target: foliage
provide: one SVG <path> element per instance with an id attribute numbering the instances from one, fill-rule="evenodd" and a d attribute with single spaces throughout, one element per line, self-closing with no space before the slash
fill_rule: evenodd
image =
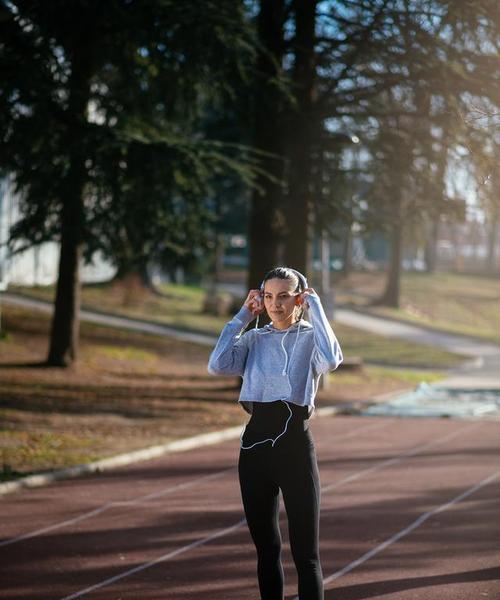
<path id="1" fill-rule="evenodd" d="M 26 246 L 61 237 L 61 211 L 72 166 L 71 152 L 77 146 L 85 164 L 83 235 L 86 260 L 98 249 L 123 269 L 140 265 L 162 252 L 181 258 L 206 245 L 210 214 L 206 199 L 214 194 L 214 177 L 230 174 L 247 185 L 253 185 L 258 171 L 255 153 L 248 147 L 207 138 L 197 126 L 204 105 L 219 107 L 231 100 L 233 90 L 228 80 L 244 82 L 254 54 L 254 42 L 241 3 L 229 2 L 178 3 L 172 0 L 158 0 L 154 2 L 83 0 L 71 3 L 60 1 L 43 4 L 20 0 L 5 5 L 2 14 L 1 70 L 5 75 L 0 96 L 2 134 L 1 167 L 14 175 L 17 189 L 22 195 L 22 218 L 11 231 L 11 242 L 23 240 L 15 249 L 20 252 Z M 88 93 L 84 99 L 86 118 L 78 121 L 73 113 L 72 80 L 79 61 L 87 61 Z"/>

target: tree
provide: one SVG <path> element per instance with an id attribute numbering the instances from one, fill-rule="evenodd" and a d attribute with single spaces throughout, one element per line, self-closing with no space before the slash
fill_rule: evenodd
<path id="1" fill-rule="evenodd" d="M 361 112 L 376 122 L 375 134 L 371 143 L 373 186 L 371 215 L 377 214 L 380 226 L 389 229 L 392 249 L 386 289 L 379 302 L 393 306 L 399 306 L 399 281 L 405 228 L 414 228 L 424 219 L 437 223 L 441 215 L 452 212 L 457 203 L 450 202 L 445 193 L 445 179 L 447 171 L 447 155 L 453 144 L 464 144 L 464 131 L 450 116 L 457 115 L 456 107 L 469 95 L 490 94 L 491 70 L 495 64 L 486 43 L 474 44 L 473 39 L 480 37 L 488 12 L 462 10 L 438 0 L 434 2 L 418 2 L 386 3 L 391 9 L 384 15 L 382 31 L 387 43 L 363 71 L 374 74 L 375 82 L 381 73 L 389 85 L 379 95 L 371 97 L 366 107 L 352 114 L 358 119 L 363 118 Z M 482 10 L 491 2 L 482 2 Z"/>
<path id="2" fill-rule="evenodd" d="M 288 230 L 286 252 L 285 256 L 288 263 L 293 264 L 300 272 L 307 272 L 311 263 L 314 207 L 311 193 L 312 189 L 312 173 L 313 133 L 318 129 L 313 118 L 314 95 L 316 78 L 316 60 L 315 53 L 317 0 L 294 0 L 293 7 L 295 32 L 292 42 L 292 49 L 294 59 L 292 73 L 292 86 L 295 102 L 288 115 L 287 153 L 289 164 L 287 192 L 287 220 Z"/>
<path id="3" fill-rule="evenodd" d="M 395 240 L 403 232 L 399 224 L 408 224 L 408 215 L 415 215 L 419 221 L 430 218 L 435 223 L 451 204 L 446 197 L 444 180 L 447 172 L 446 152 L 456 143 L 458 132 L 454 123 L 445 124 L 447 107 L 454 112 L 450 97 L 460 103 L 467 94 L 494 96 L 493 75 L 499 67 L 494 50 L 497 44 L 498 3 L 493 0 L 480 0 L 476 3 L 451 3 L 444 0 L 347 0 L 340 2 L 311 2 L 296 0 L 279 5 L 279 31 L 275 36 L 277 64 L 288 78 L 293 102 L 278 105 L 276 97 L 269 96 L 266 108 L 272 118 L 270 131 L 280 144 L 280 132 L 274 123 L 276 115 L 281 115 L 281 131 L 286 133 L 284 151 L 287 166 L 283 176 L 283 211 L 286 235 L 285 260 L 307 270 L 310 260 L 313 215 L 341 215 L 347 207 L 345 195 L 339 190 L 344 176 L 338 171 L 337 181 L 328 183 L 336 193 L 318 193 L 314 161 L 325 133 L 347 131 L 358 135 L 364 145 L 364 180 L 387 190 L 380 208 L 374 194 L 364 193 L 364 202 L 373 204 L 370 209 L 361 211 L 368 217 L 383 214 L 387 219 L 381 226 L 394 225 L 394 261 L 389 286 L 395 291 L 385 295 L 394 304 L 396 293 L 403 239 Z M 376 138 L 381 142 L 380 156 L 371 161 L 373 166 L 384 164 L 382 170 L 370 169 L 369 152 L 376 152 Z M 263 228 L 258 246 L 267 250 L 273 230 Z M 390 140 L 382 130 L 385 126 L 401 128 Z M 383 177 L 403 167 L 407 170 L 393 179 L 382 182 Z M 349 142 L 347 135 L 344 144 L 339 144 L 339 156 Z M 396 194 L 396 180 L 406 188 Z M 261 15 L 265 14 L 267 3 L 261 2 Z M 360 211 L 355 202 L 351 202 L 353 211 Z M 388 198 L 393 198 L 394 205 L 387 204 Z M 252 260 L 252 274 L 257 262 Z"/>
<path id="4" fill-rule="evenodd" d="M 256 24 L 259 48 L 254 73 L 251 110 L 254 146 L 263 153 L 260 163 L 261 169 L 272 176 L 259 178 L 257 187 L 252 194 L 250 207 L 248 237 L 249 243 L 249 261 L 248 288 L 257 288 L 262 279 L 262 273 L 272 268 L 275 264 L 282 262 L 284 237 L 283 188 L 285 177 L 285 139 L 284 116 L 288 98 L 283 62 L 285 49 L 284 30 L 286 15 L 285 0 L 260 0 Z"/>
<path id="5" fill-rule="evenodd" d="M 216 171 L 233 170 L 251 183 L 254 177 L 232 148 L 231 155 L 216 141 L 204 141 L 192 128 L 202 91 L 206 102 L 228 93 L 224 76 L 231 70 L 241 71 L 253 51 L 242 3 L 210 1 L 195 5 L 166 0 L 152 2 L 81 0 L 71 3 L 60 0 L 46 4 L 20 0 L 10 2 L 2 11 L 1 64 L 5 77 L 0 99 L 3 140 L 0 166 L 14 175 L 17 188 L 22 194 L 23 218 L 12 232 L 11 241 L 23 239 L 26 246 L 54 239 L 59 240 L 61 252 L 48 364 L 67 366 L 77 355 L 79 295 L 79 268 L 81 256 L 100 248 L 123 264 L 135 261 L 142 270 L 145 253 L 160 237 L 167 238 L 180 222 L 193 224 L 193 219 L 164 218 L 172 204 L 181 205 L 185 198 L 199 197 Z M 158 223 L 148 240 L 146 228 L 137 226 Z M 188 210 L 189 214 L 200 223 L 204 214 Z M 164 193 L 158 191 L 166 183 Z"/>

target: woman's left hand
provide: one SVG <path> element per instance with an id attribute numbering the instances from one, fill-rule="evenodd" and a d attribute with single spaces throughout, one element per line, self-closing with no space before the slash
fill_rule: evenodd
<path id="1" fill-rule="evenodd" d="M 309 304 L 307 301 L 308 296 L 314 294 L 314 295 L 318 295 L 315 290 L 311 287 L 308 287 L 298 296 L 299 300 L 299 302 L 303 307 L 308 309 L 309 308 Z"/>

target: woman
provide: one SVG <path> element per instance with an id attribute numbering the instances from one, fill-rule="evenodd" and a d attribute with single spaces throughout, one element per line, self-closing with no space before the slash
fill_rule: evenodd
<path id="1" fill-rule="evenodd" d="M 342 362 L 342 351 L 326 317 L 319 297 L 303 275 L 293 269 L 278 266 L 267 273 L 259 289 L 250 290 L 242 308 L 223 329 L 209 360 L 208 371 L 213 374 L 241 375 L 243 380 L 239 401 L 251 417 L 242 434 L 238 466 L 240 487 L 247 524 L 257 551 L 257 573 L 262 600 L 283 600 L 283 570 L 281 560 L 281 536 L 279 526 L 279 493 L 281 489 L 288 520 L 290 545 L 298 576 L 298 593 L 300 600 L 322 600 L 324 596 L 319 550 L 320 481 L 313 439 L 307 422 L 313 410 L 320 375 L 336 368 Z M 258 329 L 258 316 L 265 310 L 272 322 Z M 243 331 L 257 315 L 256 327 L 244 333 Z M 303 308 L 309 309 L 310 322 L 303 319 Z"/>

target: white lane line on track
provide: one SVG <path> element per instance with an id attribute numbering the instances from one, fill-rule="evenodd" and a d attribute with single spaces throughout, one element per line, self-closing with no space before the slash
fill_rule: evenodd
<path id="1" fill-rule="evenodd" d="M 342 440 L 357 436 L 361 433 L 368 431 L 384 428 L 394 423 L 397 419 L 393 418 L 379 422 L 372 423 L 368 425 L 361 427 L 337 436 L 333 435 L 331 439 L 324 440 L 318 441 L 317 445 L 320 446 L 334 443 L 338 440 Z"/>
<path id="2" fill-rule="evenodd" d="M 95 590 L 115 582 L 128 576 L 146 569 L 159 563 L 174 557 L 187 551 L 205 544 L 219 537 L 226 535 L 239 528 L 247 521 L 243 519 L 235 524 L 199 540 L 163 555 L 153 560 L 116 575 L 103 581 L 65 597 L 61 600 L 71 600 L 87 594 Z"/>
<path id="3" fill-rule="evenodd" d="M 121 573 L 114 577 L 105 580 L 85 589 L 63 598 L 60 600 L 70 600 L 86 594 L 94 590 L 105 586 L 138 571 L 146 569 L 158 563 L 166 560 L 197 546 L 201 545 L 217 537 L 221 537 L 234 531 L 246 523 L 246 519 L 242 519 L 240 522 L 228 528 L 215 533 L 207 538 L 204 538 L 187 546 L 182 547 L 168 554 L 162 556 L 150 562 L 139 565 L 133 569 Z M 420 448 L 425 449 L 431 446 L 436 446 L 461 433 L 480 427 L 483 423 L 478 423 L 474 425 L 464 427 L 441 438 L 431 443 L 424 444 Z M 332 490 L 335 487 L 339 487 L 345 483 L 352 480 L 352 475 L 339 482 L 327 487 Z M 417 447 L 407 453 L 400 455 L 401 458 L 416 454 L 419 448 Z M 400 457 L 396 457 L 387 461 L 382 462 L 386 465 L 391 464 Z M 360 472 L 366 474 L 374 470 L 374 467 Z"/>
<path id="4" fill-rule="evenodd" d="M 237 468 L 233 466 L 228 468 L 206 476 L 180 484 L 162 489 L 156 492 L 129 500 L 118 500 L 108 502 L 96 508 L 69 519 L 59 522 L 53 524 L 0 542 L 0 547 L 9 545 L 33 538 L 58 529 L 72 525 L 91 518 L 104 512 L 112 508 L 128 506 L 133 507 L 151 499 L 161 497 L 177 491 L 191 487 L 217 477 L 222 476 L 228 472 Z M 380 428 L 385 427 L 393 423 L 396 419 L 392 419 L 377 423 L 372 424 L 357 428 L 340 436 L 335 436 L 334 441 L 346 439 L 367 431 Z"/>
<path id="5" fill-rule="evenodd" d="M 0 542 L 0 547 L 8 545 L 41 535 L 48 532 L 70 525 L 80 522 L 102 513 L 109 509 L 116 507 L 133 506 L 141 504 L 145 501 L 158 498 L 180 490 L 188 488 L 215 478 L 223 476 L 229 471 L 234 470 L 234 466 L 230 468 L 183 483 L 179 484 L 127 501 L 115 501 L 109 502 L 97 508 L 82 514 L 78 516 L 31 532 Z"/>
<path id="6" fill-rule="evenodd" d="M 337 579 L 361 565 L 393 544 L 411 532 L 422 524 L 432 516 L 441 512 L 458 503 L 493 481 L 500 476 L 500 471 L 497 471 L 470 488 L 455 497 L 446 503 L 439 506 L 421 515 L 407 527 L 401 530 L 377 546 L 323 580 L 324 586 Z M 297 597 L 293 600 L 300 600 Z"/>
<path id="7" fill-rule="evenodd" d="M 338 481 L 321 488 L 321 493 L 329 491 L 347 483 L 358 479 L 370 473 L 375 472 L 391 465 L 399 463 L 408 458 L 433 447 L 441 444 L 460 435 L 466 431 L 470 431 L 477 428 L 482 424 L 478 423 L 473 425 L 467 426 L 451 433 L 437 440 L 414 448 L 398 456 L 381 462 L 373 466 L 348 476 Z"/>

